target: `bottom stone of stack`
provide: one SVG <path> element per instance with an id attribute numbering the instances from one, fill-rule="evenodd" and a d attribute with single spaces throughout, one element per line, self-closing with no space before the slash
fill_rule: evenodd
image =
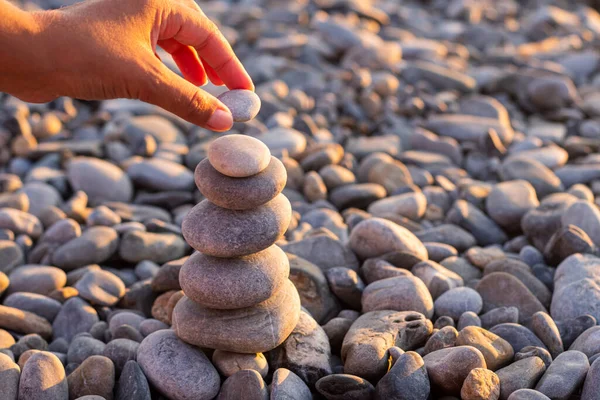
<path id="1" fill-rule="evenodd" d="M 275 295 L 263 302 L 251 307 L 232 310 L 222 310 L 206 308 L 194 302 L 185 296 L 178 302 L 173 312 L 173 327 L 179 338 L 188 343 L 196 346 L 240 353 L 256 353 L 268 351 L 276 347 L 286 339 L 297 324 L 300 313 L 300 299 L 296 289 L 291 281 L 287 281 Z"/>

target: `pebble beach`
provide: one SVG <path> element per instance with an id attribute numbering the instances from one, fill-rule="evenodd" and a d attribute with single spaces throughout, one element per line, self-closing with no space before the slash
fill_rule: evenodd
<path id="1" fill-rule="evenodd" d="M 0 92 L 0 400 L 600 400 L 600 3 L 595 1 L 517 0 L 218 0 L 197 2 L 223 32 L 255 83 L 255 92 L 207 85 L 206 89 L 233 112 L 233 129 L 221 134 L 191 124 L 155 106 L 133 100 L 86 101 L 63 97 L 46 104 L 27 103 Z M 60 8 L 74 3 L 68 0 L 33 0 L 16 3 L 29 10 Z M 170 68 L 178 69 L 167 53 L 158 54 Z"/>

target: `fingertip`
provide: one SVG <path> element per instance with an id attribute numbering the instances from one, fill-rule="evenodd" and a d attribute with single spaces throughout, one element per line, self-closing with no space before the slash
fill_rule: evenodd
<path id="1" fill-rule="evenodd" d="M 233 117 L 230 111 L 222 108 L 217 108 L 210 117 L 207 122 L 207 127 L 212 130 L 219 132 L 223 132 L 229 130 L 233 125 Z"/>

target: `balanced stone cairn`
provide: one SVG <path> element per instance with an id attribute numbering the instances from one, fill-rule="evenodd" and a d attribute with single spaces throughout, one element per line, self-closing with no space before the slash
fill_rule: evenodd
<path id="1" fill-rule="evenodd" d="M 180 271 L 179 280 L 185 295 L 177 304 L 173 312 L 173 327 L 177 335 L 185 342 L 201 347 L 240 353 L 256 353 L 268 351 L 280 345 L 289 335 L 297 324 L 300 313 L 300 298 L 292 282 L 288 278 L 290 269 L 288 257 L 275 243 L 287 230 L 292 214 L 290 202 L 281 192 L 286 183 L 287 176 L 285 167 L 277 158 L 273 157 L 265 144 L 251 137 L 240 135 L 228 135 L 215 140 L 208 149 L 208 157 L 199 163 L 195 171 L 195 182 L 200 191 L 206 198 L 192 209 L 183 221 L 182 230 L 186 241 L 197 251 L 185 263 Z"/>

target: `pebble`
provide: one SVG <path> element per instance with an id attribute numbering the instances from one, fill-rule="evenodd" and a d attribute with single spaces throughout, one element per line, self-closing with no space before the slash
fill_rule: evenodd
<path id="1" fill-rule="evenodd" d="M 456 345 L 461 346 L 471 346 L 479 350 L 483 356 L 486 362 L 486 367 L 490 370 L 495 371 L 509 364 L 513 357 L 514 353 L 511 344 L 499 336 L 482 328 L 474 326 L 470 326 L 464 328 L 460 331 L 456 340 Z"/>
<path id="2" fill-rule="evenodd" d="M 377 218 L 370 218 L 359 223 L 352 231 L 350 237 L 350 245 L 353 251 L 362 259 L 377 257 L 393 251 L 399 251 L 410 254 L 417 258 L 424 260 L 427 259 L 427 250 L 421 241 L 408 230 L 388 220 Z"/>
<path id="3" fill-rule="evenodd" d="M 100 204 L 105 201 L 127 202 L 133 197 L 133 186 L 131 181 L 124 171 L 115 165 L 100 159 L 88 157 L 76 157 L 69 162 L 66 172 L 68 180 L 74 190 L 80 190 L 86 193 L 91 204 Z"/>
<path id="4" fill-rule="evenodd" d="M 568 350 L 574 350 L 579 351 L 587 355 L 589 358 L 596 354 L 600 352 L 600 342 L 597 340 L 600 336 L 600 327 L 594 326 L 586 330 L 578 336 L 570 346 Z"/>
<path id="5" fill-rule="evenodd" d="M 190 211 L 182 226 L 182 232 L 187 242 L 193 247 L 204 254 L 219 257 L 237 257 L 254 253 L 265 249 L 274 243 L 285 231 L 291 218 L 291 207 L 289 201 L 281 194 L 265 204 L 254 209 L 242 212 L 223 209 L 214 205 L 206 200 L 200 203 Z"/>
<path id="6" fill-rule="evenodd" d="M 105 343 L 100 340 L 94 338 L 85 333 L 76 336 L 71 342 L 66 353 L 67 355 L 67 362 L 70 363 L 80 364 L 93 355 L 101 355 L 106 347 Z M 60 338 L 56 340 L 65 340 Z"/>
<path id="7" fill-rule="evenodd" d="M 295 327 L 282 344 L 272 350 L 268 351 L 265 355 L 271 367 L 276 369 L 281 368 L 286 368 L 298 375 L 309 387 L 313 388 L 321 377 L 332 374 L 331 365 L 331 354 L 329 340 L 323 328 L 309 315 L 303 311 L 300 311 L 299 319 Z"/>
<path id="8" fill-rule="evenodd" d="M 119 243 L 118 253 L 122 259 L 131 263 L 135 263 L 147 260 L 160 264 L 180 258 L 186 255 L 189 248 L 187 244 L 181 236 L 177 234 L 167 233 L 157 233 L 137 231 L 124 233 Z"/>
<path id="9" fill-rule="evenodd" d="M 1 264 L 0 271 L 6 278 L 0 278 L 0 293 L 4 291 L 8 286 L 8 277 L 6 277 L 13 269 L 23 264 L 24 264 L 24 255 L 20 246 L 12 241 L 4 240 L 0 240 L 0 260 Z"/>
<path id="10" fill-rule="evenodd" d="M 339 312 L 340 306 L 339 301 L 331 291 L 326 277 L 322 269 L 307 260 L 290 253 L 286 253 L 289 263 L 289 278 L 296 288 L 300 297 L 301 304 L 320 324 L 329 320 Z"/>
<path id="11" fill-rule="evenodd" d="M 477 284 L 476 289 L 483 299 L 483 311 L 486 312 L 499 307 L 514 307 L 518 309 L 519 313 L 519 319 L 522 320 L 530 317 L 537 312 L 541 311 L 546 312 L 545 308 L 539 301 L 520 280 L 509 274 L 504 272 L 494 272 L 483 277 Z"/>
<path id="12" fill-rule="evenodd" d="M 359 377 L 346 374 L 331 374 L 333 375 L 326 376 L 317 381 L 316 388 L 319 393 L 328 400 L 342 400 L 346 399 L 351 400 L 359 400 L 372 397 L 375 391 L 375 389 L 371 383 Z"/>
<path id="13" fill-rule="evenodd" d="M 104 226 L 96 226 L 88 229 L 79 237 L 71 240 L 59 247 L 52 255 L 52 263 L 57 266 L 65 269 L 70 270 L 83 266 L 93 264 L 98 264 L 108 260 L 115 252 L 119 245 L 119 238 L 117 233 L 113 228 Z"/>
<path id="14" fill-rule="evenodd" d="M 18 398 L 25 400 L 63 400 L 69 398 L 69 390 L 67 380 L 63 366 L 59 359 L 54 354 L 47 352 L 39 352 L 31 356 L 25 364 L 22 370 L 19 383 L 19 387 Z"/>
<path id="15" fill-rule="evenodd" d="M 269 366 L 265 357 L 262 353 L 246 354 L 215 350 L 212 356 L 212 362 L 219 372 L 221 374 L 226 377 L 231 376 L 237 372 L 243 370 L 256 370 L 264 379 L 269 371 Z"/>
<path id="16" fill-rule="evenodd" d="M 21 370 L 19 366 L 7 355 L 0 353 L 0 375 L 2 378 L 0 381 L 0 391 L 6 400 L 17 400 L 19 391 L 18 389 Z"/>
<path id="17" fill-rule="evenodd" d="M 550 309 L 550 313 L 555 321 L 560 321 L 586 314 L 590 315 L 597 319 L 600 318 L 600 313 L 597 312 L 596 304 L 600 301 L 600 291 L 597 290 L 597 285 L 593 276 L 591 270 L 600 260 L 595 256 L 587 254 L 574 254 L 565 259 L 556 270 L 554 286 L 554 292 Z"/>
<path id="18" fill-rule="evenodd" d="M 225 176 L 239 178 L 249 177 L 257 174 L 265 170 L 271 161 L 270 152 L 267 146 L 259 140 L 248 136 L 234 134 L 221 137 L 213 141 L 209 146 L 207 156 L 213 168 Z M 239 91 L 229 91 L 229 96 L 237 94 L 246 93 Z"/>
<path id="19" fill-rule="evenodd" d="M 489 216 L 499 225 L 503 228 L 509 230 L 519 230 L 521 219 L 528 211 L 539 206 L 536 190 L 529 182 L 522 180 L 515 180 L 513 181 L 503 182 L 496 185 L 492 189 L 486 199 L 486 210 Z"/>
<path id="20" fill-rule="evenodd" d="M 78 333 L 88 332 L 95 323 L 100 321 L 96 310 L 83 300 L 77 297 L 72 297 L 65 302 L 54 320 L 52 327 L 52 333 L 54 338 L 63 338 L 70 342 Z"/>
<path id="21" fill-rule="evenodd" d="M 178 163 L 164 159 L 154 158 L 144 159 L 129 164 L 126 171 L 131 181 L 135 186 L 152 191 L 190 191 L 194 186 L 194 180 L 193 173 L 184 166 Z"/>
<path id="22" fill-rule="evenodd" d="M 269 399 L 274 400 L 285 400 L 289 399 L 306 400 L 310 400 L 313 398 L 310 390 L 306 384 L 295 374 L 291 371 L 285 368 L 279 368 L 274 372 L 271 385 L 270 383 Z"/>
<path id="23" fill-rule="evenodd" d="M 466 378 L 473 368 L 486 368 L 485 360 L 480 351 L 473 347 L 469 346 L 458 346 L 449 348 L 437 350 L 424 356 L 423 359 L 432 387 L 445 393 L 458 395 Z"/>
<path id="24" fill-rule="evenodd" d="M 101 354 L 111 360 L 115 367 L 117 374 L 121 373 L 127 362 L 136 359 L 140 344 L 138 342 L 124 338 L 113 338 L 106 346 Z"/>
<path id="25" fill-rule="evenodd" d="M 201 253 L 194 253 L 184 264 L 180 273 L 180 284 L 188 298 L 205 307 L 223 309 L 234 309 L 253 306 L 266 300 L 275 294 L 286 281 L 290 271 L 289 262 L 285 254 L 279 247 L 272 245 L 266 249 L 254 254 L 234 259 L 226 259 L 208 256 Z"/>
<path id="26" fill-rule="evenodd" d="M 521 325 L 514 323 L 504 323 L 493 326 L 489 331 L 499 336 L 503 339 L 511 344 L 515 353 L 528 346 L 537 346 L 545 349 L 544 345 L 536 335 L 529 329 Z"/>
<path id="27" fill-rule="evenodd" d="M 471 370 L 469 374 L 465 380 L 461 389 L 461 399 L 468 400 L 497 400 L 500 396 L 500 381 L 497 375 L 493 372 L 484 368 L 476 368 Z"/>
<path id="28" fill-rule="evenodd" d="M 250 90 L 244 90 L 238 89 L 227 91 L 217 97 L 231 112 L 233 116 L 233 120 L 236 122 L 245 122 L 254 119 L 258 113 L 261 107 L 260 97 Z"/>
<path id="29" fill-rule="evenodd" d="M 354 309 L 360 309 L 363 290 L 365 289 L 365 284 L 357 273 L 353 270 L 343 267 L 336 267 L 328 269 L 325 273 L 331 290 L 342 302 Z"/>
<path id="30" fill-rule="evenodd" d="M 380 310 L 413 311 L 419 312 L 429 318 L 433 317 L 434 305 L 431 295 L 423 281 L 415 277 L 409 276 L 400 276 L 379 280 L 368 285 L 365 289 L 362 296 L 362 310 L 365 312 Z"/>
<path id="31" fill-rule="evenodd" d="M 440 328 L 438 323 L 439 318 L 433 328 L 438 330 L 432 334 L 425 345 L 423 350 L 423 354 L 427 354 L 434 351 L 445 348 L 452 347 L 456 346 L 456 340 L 458 336 L 458 332 L 452 325 L 444 326 Z"/>
<path id="32" fill-rule="evenodd" d="M 145 400 L 151 397 L 149 384 L 142 370 L 136 361 L 130 360 L 125 365 L 121 373 L 116 386 L 115 400 Z"/>
<path id="33" fill-rule="evenodd" d="M 551 398 L 562 399 L 567 399 L 577 391 L 583 383 L 590 366 L 586 355 L 578 351 L 570 350 L 558 355 L 547 369 L 536 386 L 536 390 Z"/>
<path id="34" fill-rule="evenodd" d="M 79 292 L 79 296 L 89 301 L 93 304 L 105 306 L 111 306 L 116 304 L 125 293 L 125 284 L 116 276 L 109 272 L 101 270 L 93 270 L 84 274 L 77 282 L 74 286 Z"/>
<path id="35" fill-rule="evenodd" d="M 269 157 L 269 161 L 263 169 L 255 174 L 242 178 L 229 177 L 217 171 L 206 159 L 199 163 L 195 170 L 196 184 L 201 193 L 210 201 L 220 207 L 233 210 L 250 210 L 266 203 L 271 200 L 282 191 L 286 183 L 287 174 L 283 163 L 274 157 Z"/>
<path id="36" fill-rule="evenodd" d="M 37 239 L 43 232 L 43 227 L 39 219 L 34 215 L 12 208 L 0 208 L 0 229 L 6 229 L 10 230 L 16 234 L 24 234 Z"/>
<path id="37" fill-rule="evenodd" d="M 447 214 L 446 220 L 455 224 L 463 228 L 472 234 L 480 245 L 487 245 L 499 243 L 504 243 L 507 239 L 505 232 L 489 217 L 475 206 L 463 200 L 457 200 Z"/>
<path id="38" fill-rule="evenodd" d="M 482 299 L 478 292 L 470 288 L 464 287 L 458 287 L 447 291 L 441 295 L 436 299 L 434 304 L 436 314 L 440 316 L 448 316 L 457 321 L 464 312 L 471 311 L 477 314 L 481 311 L 483 304 Z"/>
<path id="39" fill-rule="evenodd" d="M 375 389 L 375 398 L 378 399 L 400 400 L 410 398 L 416 400 L 424 400 L 429 397 L 431 389 L 426 367 L 424 361 L 418 353 L 412 351 L 408 351 L 399 356 L 399 357 L 390 369 L 378 383 Z"/>
<path id="40" fill-rule="evenodd" d="M 113 395 L 113 390 L 115 383 L 115 369 L 110 359 L 99 355 L 93 355 L 81 363 L 74 371 L 69 374 L 67 379 L 69 392 L 69 398 L 79 398 L 83 396 L 95 395 L 105 398 L 111 398 Z"/>
<path id="41" fill-rule="evenodd" d="M 235 352 L 255 353 L 273 349 L 283 342 L 292 331 L 298 321 L 300 300 L 292 283 L 288 281 L 275 295 L 263 302 L 251 307 L 231 310 L 221 310 L 205 308 L 195 303 L 185 296 L 177 303 L 173 312 L 173 329 L 182 340 L 197 346 L 206 347 Z M 271 336 L 265 336 L 263 332 L 272 332 Z M 223 332 L 228 332 L 227 337 L 223 337 Z M 235 321 L 235 329 L 230 325 Z M 197 321 L 204 321 L 201 325 Z"/>
<path id="42" fill-rule="evenodd" d="M 394 311 L 384 310 L 382 311 L 373 311 L 363 314 L 353 323 L 345 337 L 343 342 L 341 354 L 344 361 L 344 372 L 349 374 L 356 375 L 371 381 L 377 381 L 388 371 L 388 361 L 387 350 L 394 345 L 407 350 L 413 350 L 425 344 L 433 329 L 431 322 L 420 313 L 408 311 Z M 407 335 L 408 331 L 412 335 Z"/>
<path id="43" fill-rule="evenodd" d="M 315 235 L 317 236 L 308 237 L 301 240 L 288 242 L 280 246 L 286 253 L 290 253 L 309 261 L 316 265 L 324 271 L 333 268 L 342 266 L 357 271 L 360 265 L 356 255 L 343 243 L 339 240 L 327 235 Z"/>
<path id="44" fill-rule="evenodd" d="M 265 144 L 266 144 L 270 151 L 273 155 L 287 151 L 290 157 L 296 157 L 306 149 L 307 143 L 306 137 L 300 131 L 290 128 L 276 127 L 256 137 Z"/>
<path id="45" fill-rule="evenodd" d="M 535 390 L 531 389 L 520 389 L 513 392 L 508 398 L 508 400 L 549 400 L 549 398 L 543 394 Z"/>
<path id="46" fill-rule="evenodd" d="M 137 361 L 150 383 L 164 395 L 177 400 L 192 399 L 211 399 L 217 396 L 220 386 L 220 379 L 218 373 L 201 350 L 191 346 L 180 340 L 172 330 L 160 330 L 146 337 L 139 347 L 137 355 Z"/>
<path id="47" fill-rule="evenodd" d="M 441 224 L 441 225 L 415 232 L 415 235 L 423 242 L 437 242 L 446 244 L 456 248 L 458 252 L 463 252 L 471 248 L 476 245 L 476 238 L 470 233 L 458 226 L 450 224 Z"/>
<path id="48" fill-rule="evenodd" d="M 53 299 L 46 296 L 34 293 L 22 292 L 17 292 L 11 294 L 5 298 L 3 304 L 6 306 L 11 307 L 36 314 L 44 318 L 50 322 L 52 322 L 61 308 L 61 303 Z"/>
<path id="49" fill-rule="evenodd" d="M 546 367 L 543 361 L 538 357 L 530 357 L 516 361 L 508 366 L 496 371 L 496 374 L 500 380 L 500 399 L 507 399 L 514 392 L 520 389 L 533 389 L 540 378 L 544 374 Z"/>
<path id="50" fill-rule="evenodd" d="M 593 400 L 598 399 L 599 395 L 597 388 L 600 370 L 600 363 L 596 359 L 591 365 L 587 373 L 581 394 L 581 400 Z"/>
<path id="51" fill-rule="evenodd" d="M 540 347 L 532 346 L 526 346 L 519 351 L 515 355 L 514 361 L 516 361 L 530 357 L 539 357 L 543 361 L 545 366 L 548 367 L 552 362 L 552 357 L 549 352 L 545 349 Z"/>
<path id="52" fill-rule="evenodd" d="M 268 399 L 268 393 L 266 385 L 259 373 L 253 370 L 242 370 L 233 374 L 224 381 L 218 396 L 217 398 L 222 400 L 249 399 Z"/>
<path id="53" fill-rule="evenodd" d="M 411 271 L 415 276 L 423 281 L 434 299 L 436 299 L 444 293 L 452 289 L 463 285 L 464 283 L 461 277 L 453 272 L 445 268 L 439 264 L 432 261 L 422 261 L 415 265 L 411 270 Z"/>
<path id="54" fill-rule="evenodd" d="M 36 333 L 45 338 L 49 338 L 53 334 L 53 329 L 49 322 L 46 319 L 27 311 L 23 311 L 16 308 L 0 305 L 0 327 L 17 332 L 27 334 L 32 333 Z"/>
<path id="55" fill-rule="evenodd" d="M 547 347 L 552 357 L 555 358 L 564 351 L 562 339 L 559 331 L 553 319 L 547 314 L 543 312 L 538 312 L 532 316 L 531 325 L 532 330 Z"/>

